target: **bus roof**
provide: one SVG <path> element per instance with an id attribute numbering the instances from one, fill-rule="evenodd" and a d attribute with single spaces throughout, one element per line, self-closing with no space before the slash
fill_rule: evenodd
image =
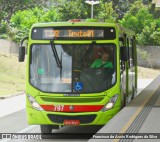
<path id="1" fill-rule="evenodd" d="M 32 28 L 33 27 L 42 27 L 57 26 L 97 26 L 95 27 L 102 26 L 111 26 L 115 27 L 116 25 L 116 23 L 112 23 L 98 22 L 51 22 L 47 23 L 41 23 L 33 24 Z"/>

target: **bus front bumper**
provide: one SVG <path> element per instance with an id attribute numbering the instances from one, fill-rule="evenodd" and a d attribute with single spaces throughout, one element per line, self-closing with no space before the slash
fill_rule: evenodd
<path id="1" fill-rule="evenodd" d="M 27 106 L 27 116 L 28 124 L 33 125 L 39 125 L 43 124 L 50 125 L 65 125 L 64 122 L 65 121 L 74 121 L 78 120 L 80 122 L 79 125 L 105 125 L 115 114 L 119 112 L 120 108 L 121 107 L 116 107 L 104 112 L 103 111 L 93 112 L 74 113 L 72 113 L 57 112 L 45 111 L 39 111 L 31 107 Z"/>

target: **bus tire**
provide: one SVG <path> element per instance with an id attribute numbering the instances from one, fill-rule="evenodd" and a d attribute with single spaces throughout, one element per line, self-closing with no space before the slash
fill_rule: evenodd
<path id="1" fill-rule="evenodd" d="M 126 94 L 125 92 L 123 96 L 124 96 L 123 104 L 122 102 L 122 108 L 124 108 L 125 107 L 127 103 L 126 102 Z"/>
<path id="2" fill-rule="evenodd" d="M 48 134 L 52 133 L 52 129 L 53 129 L 52 125 L 40 125 L 41 133 L 44 134 Z"/>
<path id="3" fill-rule="evenodd" d="M 124 95 L 124 108 L 127 104 L 127 101 L 126 92 Z"/>
<path id="4" fill-rule="evenodd" d="M 135 96 L 135 89 L 136 88 L 132 87 L 132 95 L 131 100 L 133 100 Z"/>

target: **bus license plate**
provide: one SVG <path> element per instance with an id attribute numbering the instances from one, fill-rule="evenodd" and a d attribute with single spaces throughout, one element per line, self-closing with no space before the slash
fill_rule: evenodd
<path id="1" fill-rule="evenodd" d="M 64 125 L 80 125 L 80 121 L 78 120 L 64 120 Z"/>

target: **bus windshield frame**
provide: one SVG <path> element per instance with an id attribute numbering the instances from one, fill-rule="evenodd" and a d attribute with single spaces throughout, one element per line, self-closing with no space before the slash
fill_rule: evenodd
<path id="1" fill-rule="evenodd" d="M 30 74 L 30 84 L 34 87 L 43 92 L 50 93 L 93 93 L 98 92 L 96 93 L 102 92 L 112 87 L 116 82 L 116 71 L 117 67 L 116 59 L 117 61 L 116 50 L 116 45 L 112 43 L 104 43 L 102 44 L 56 44 L 54 45 L 57 52 L 57 55 L 61 62 L 61 68 L 58 67 L 54 56 L 54 52 L 52 50 L 52 46 L 49 44 L 32 44 L 30 53 L 30 64 L 29 68 Z M 100 58 L 101 54 L 106 51 L 112 59 L 113 68 L 107 68 L 103 67 L 97 68 L 93 68 L 91 67 L 93 63 L 96 59 Z M 105 81 L 104 76 L 106 79 Z M 61 87 L 58 89 L 56 88 Z"/>

